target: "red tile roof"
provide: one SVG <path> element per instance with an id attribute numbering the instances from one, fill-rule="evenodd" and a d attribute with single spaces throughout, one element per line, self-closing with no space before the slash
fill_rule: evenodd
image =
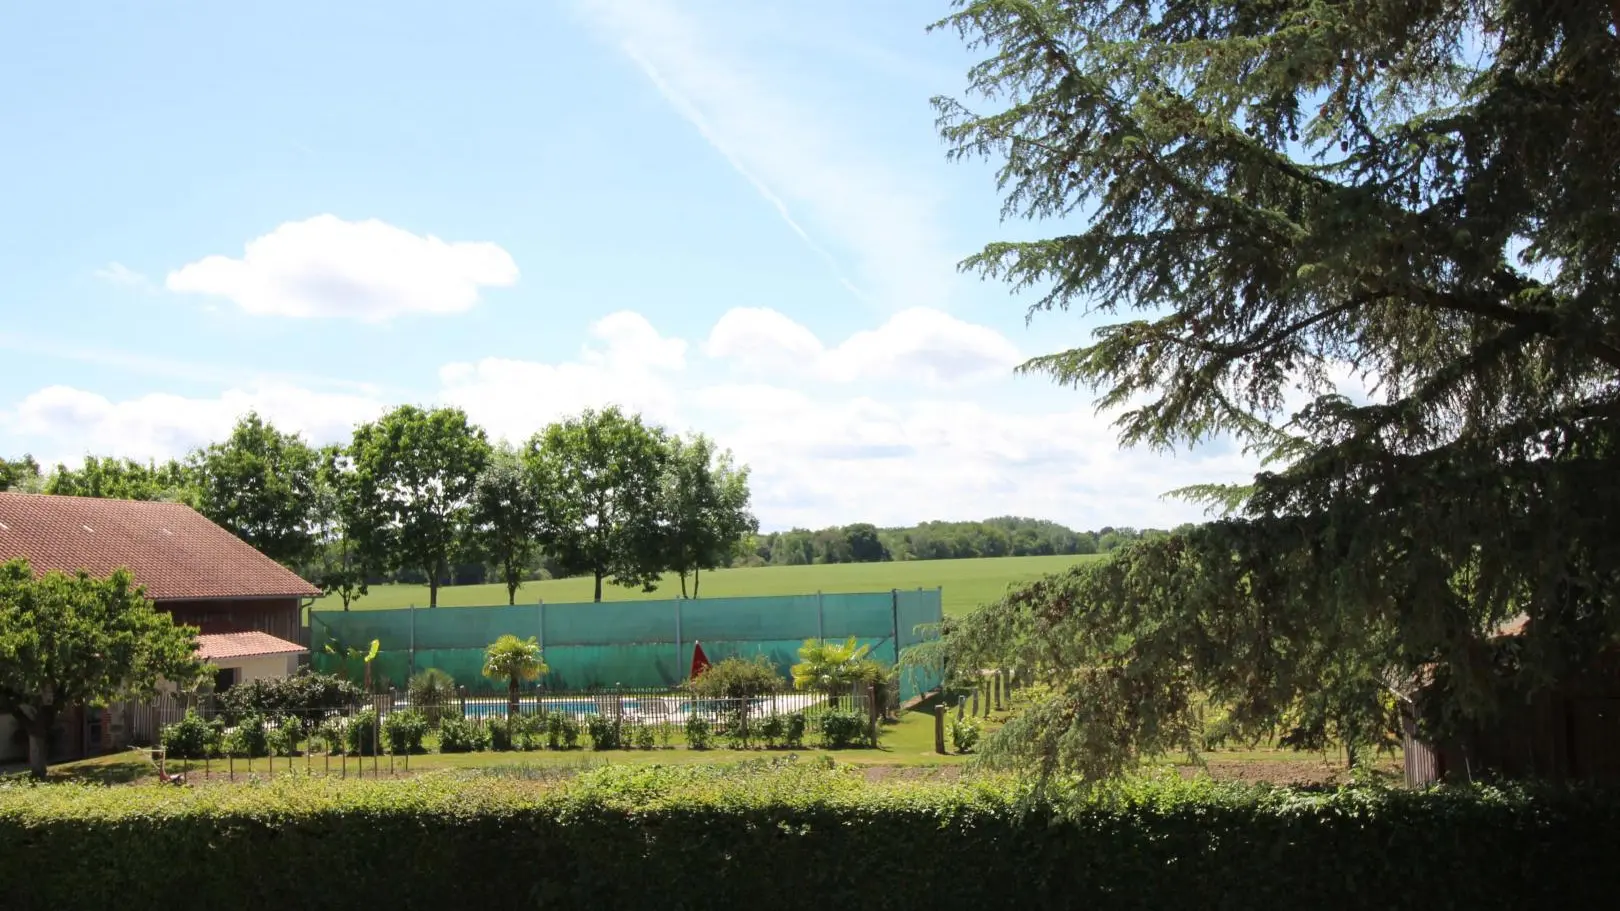
<path id="1" fill-rule="evenodd" d="M 0 562 L 25 556 L 36 572 L 84 570 L 101 577 L 120 567 L 128 568 L 153 601 L 204 599 L 318 596 L 320 590 L 184 504 L 0 492 Z"/>
<path id="2" fill-rule="evenodd" d="M 199 648 L 198 656 L 206 661 L 283 654 L 301 653 L 307 650 L 302 646 L 259 631 L 198 635 Z"/>

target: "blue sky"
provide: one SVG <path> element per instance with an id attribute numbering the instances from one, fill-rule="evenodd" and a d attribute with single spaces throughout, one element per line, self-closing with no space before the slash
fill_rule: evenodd
<path id="1" fill-rule="evenodd" d="M 88 453 L 164 458 L 221 435 L 248 407 L 322 442 L 398 402 L 459 404 L 497 436 L 521 439 L 557 416 L 613 401 L 674 429 L 708 432 L 753 468 L 756 509 L 765 527 L 1029 514 L 1085 526 L 1170 524 L 1199 514 L 1159 495 L 1183 483 L 1244 477 L 1253 466 L 1226 449 L 1170 457 L 1121 449 L 1088 396 L 1010 371 L 1022 358 L 1085 341 L 1090 324 L 1060 313 L 1024 324 L 1025 303 L 953 266 L 987 241 L 1061 228 L 1002 223 L 990 166 L 946 162 L 928 97 L 959 92 L 972 59 L 953 34 L 924 32 L 944 2 L 824 2 L 306 3 L 69 2 L 9 5 L 0 16 L 0 200 L 0 453 L 72 462 Z"/>

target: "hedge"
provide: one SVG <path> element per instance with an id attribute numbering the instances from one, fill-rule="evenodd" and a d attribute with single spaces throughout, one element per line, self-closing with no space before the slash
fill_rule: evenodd
<path id="1" fill-rule="evenodd" d="M 987 909 L 1008 907 L 1099 909 L 1612 908 L 1620 883 L 1614 838 L 1620 831 L 1620 801 L 1610 795 L 1477 789 L 1418 792 L 1364 788 L 1317 794 L 1174 783 L 1138 789 L 1113 801 L 1027 801 L 1023 787 L 1004 782 L 868 784 L 856 773 L 790 764 L 787 768 L 606 767 L 562 783 L 459 773 L 383 782 L 290 778 L 240 786 L 8 786 L 0 793 L 0 907 L 15 909 L 275 908 L 484 909 L 546 908 Z"/>

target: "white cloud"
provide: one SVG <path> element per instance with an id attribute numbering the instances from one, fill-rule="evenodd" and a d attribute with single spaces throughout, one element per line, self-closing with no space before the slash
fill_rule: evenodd
<path id="1" fill-rule="evenodd" d="M 719 35 L 687 15 L 688 10 L 662 0 L 583 0 L 579 5 L 590 21 L 636 63 L 660 93 L 819 256 L 827 259 L 847 287 L 889 309 L 942 305 L 948 297 L 956 258 L 946 250 L 930 190 L 913 175 L 872 155 L 866 138 L 850 130 L 848 117 L 835 110 L 819 110 L 782 86 L 794 74 L 769 68 L 770 49 L 742 50 L 733 35 Z M 857 282 L 846 280 L 836 258 L 823 247 L 823 240 L 857 262 Z"/>
<path id="2" fill-rule="evenodd" d="M 991 327 L 969 323 L 934 309 L 912 308 L 897 313 L 877 328 L 855 333 L 835 347 L 827 348 L 809 329 L 777 311 L 761 308 L 736 308 L 725 313 L 710 331 L 703 350 L 709 357 L 727 360 L 743 372 L 760 376 L 807 376 L 843 383 L 867 380 L 910 380 L 926 386 L 949 386 L 1006 376 L 1022 359 L 1015 344 Z"/>
<path id="3" fill-rule="evenodd" d="M 906 336 L 936 337 L 902 318 L 830 348 L 790 319 L 754 314 L 769 331 L 751 342 L 780 339 L 770 358 L 808 361 L 812 369 L 799 380 L 720 380 L 702 363 L 688 365 L 686 341 L 664 335 L 637 313 L 618 311 L 595 322 L 576 356 L 557 362 L 494 358 L 445 364 L 437 373 L 437 389 L 410 400 L 461 406 L 494 436 L 519 442 L 550 421 L 585 408 L 617 404 L 674 430 L 706 432 L 752 468 L 755 509 L 767 529 L 867 521 L 889 524 L 1022 513 L 1086 527 L 1114 524 L 1165 526 L 1200 517 L 1199 508 L 1161 498 L 1166 491 L 1191 483 L 1242 480 L 1256 467 L 1229 447 L 1210 447 L 1174 457 L 1118 448 L 1110 415 L 1093 414 L 1086 397 L 1030 396 L 1026 384 L 1047 385 L 1036 379 L 1009 379 L 939 395 L 897 383 L 835 384 L 826 379 L 867 352 L 888 353 Z M 317 392 L 287 381 L 265 381 L 198 398 L 158 393 L 119 399 L 63 385 L 40 389 L 0 416 L 0 451 L 32 451 L 44 461 L 74 461 L 86 452 L 163 459 L 224 436 L 238 417 L 250 408 L 319 442 L 343 439 L 352 426 L 401 401 L 366 393 Z M 973 343 L 952 347 L 919 345 L 921 356 L 902 350 L 883 370 L 929 369 L 948 380 L 943 364 L 989 361 Z"/>
<path id="4" fill-rule="evenodd" d="M 116 261 L 112 261 L 97 269 L 92 273 L 95 278 L 116 286 L 135 289 L 149 292 L 155 290 L 147 276 Z"/>
<path id="5" fill-rule="evenodd" d="M 284 223 L 270 233 L 247 242 L 241 259 L 212 255 L 170 272 L 165 283 L 170 290 L 226 297 L 248 313 L 292 317 L 345 317 L 367 322 L 378 322 L 409 313 L 451 313 L 467 311 L 478 302 L 480 287 L 513 285 L 519 275 L 515 262 L 503 248 L 491 242 L 447 242 L 431 235 L 421 236 L 374 219 L 350 222 L 326 213 L 301 221 Z"/>
<path id="6" fill-rule="evenodd" d="M 0 414 L 0 426 L 15 448 L 31 450 L 43 461 L 76 464 L 84 454 L 108 454 L 142 460 L 180 457 L 193 448 L 225 437 L 240 416 L 253 409 L 284 430 L 302 432 L 311 442 L 322 443 L 346 439 L 354 424 L 380 415 L 384 404 L 367 396 L 317 392 L 291 385 L 269 384 L 246 389 L 231 389 L 212 397 L 193 397 L 156 393 L 114 401 L 103 395 L 63 385 L 49 386 L 26 396 L 12 411 Z"/>
<path id="7" fill-rule="evenodd" d="M 443 401 L 459 406 L 494 435 L 517 443 L 550 422 L 588 407 L 617 405 L 657 423 L 678 424 L 680 413 L 675 379 L 686 367 L 686 342 L 662 336 L 644 317 L 632 312 L 617 312 L 594 322 L 588 331 L 595 344 L 584 345 L 577 360 L 554 364 L 523 360 L 492 358 L 447 364 L 440 371 Z"/>

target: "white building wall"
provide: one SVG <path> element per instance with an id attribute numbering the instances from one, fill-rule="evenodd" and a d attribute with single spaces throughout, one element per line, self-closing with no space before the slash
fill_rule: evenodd
<path id="1" fill-rule="evenodd" d="M 295 672 L 297 665 L 297 654 L 284 654 L 238 659 L 218 659 L 212 663 L 221 668 L 240 668 L 239 682 L 245 682 L 256 679 L 285 676 Z"/>

